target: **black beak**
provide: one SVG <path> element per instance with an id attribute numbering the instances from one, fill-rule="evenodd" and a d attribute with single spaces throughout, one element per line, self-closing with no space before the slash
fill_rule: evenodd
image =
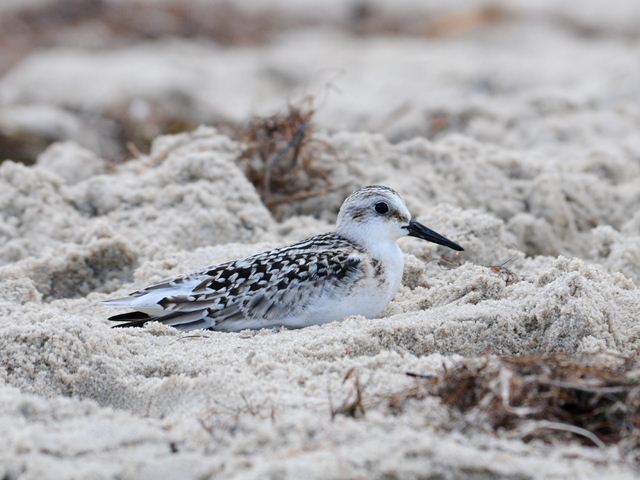
<path id="1" fill-rule="evenodd" d="M 409 231 L 409 236 L 415 237 L 448 247 L 457 251 L 463 251 L 464 249 L 460 246 L 434 231 L 414 220 L 411 220 L 408 226 L 403 227 Z"/>

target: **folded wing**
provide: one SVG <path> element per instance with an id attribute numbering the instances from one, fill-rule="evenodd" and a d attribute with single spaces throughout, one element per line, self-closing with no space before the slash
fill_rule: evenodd
<path id="1" fill-rule="evenodd" d="M 129 308 L 135 311 L 109 317 L 113 321 L 123 322 L 115 327 L 139 327 L 150 321 L 156 321 L 183 331 L 210 329 L 235 331 L 247 328 L 266 328 L 279 325 L 283 318 L 301 314 L 314 297 L 333 294 L 358 281 L 363 273 L 360 257 L 348 248 L 332 249 L 324 247 L 326 242 L 320 244 L 322 248 L 312 249 L 308 241 L 300 244 L 213 267 L 207 270 L 191 275 L 167 280 L 133 293 L 127 297 L 104 302 L 109 306 Z"/>

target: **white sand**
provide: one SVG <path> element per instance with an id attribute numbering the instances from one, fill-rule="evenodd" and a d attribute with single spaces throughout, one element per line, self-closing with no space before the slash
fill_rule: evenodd
<path id="1" fill-rule="evenodd" d="M 15 219 L 3 253 L 21 256 L 1 269 L 0 373 L 7 385 L 2 387 L 3 462 L 10 473 L 25 471 L 25 478 L 62 478 L 82 470 L 101 479 L 117 474 L 125 478 L 151 478 L 159 472 L 180 471 L 182 479 L 217 473 L 223 477 L 309 476 L 313 478 L 396 475 L 405 479 L 426 470 L 451 475 L 486 472 L 496 475 L 579 475 L 601 470 L 609 475 L 631 475 L 631 467 L 618 464 L 616 451 L 598 452 L 569 445 L 552 447 L 493 437 L 474 429 L 461 436 L 457 421 L 433 401 L 415 403 L 397 417 L 385 407 L 384 397 L 411 384 L 404 371 L 435 372 L 453 355 L 508 354 L 560 351 L 633 353 L 640 345 L 640 294 L 631 277 L 610 271 L 609 256 L 595 256 L 596 261 L 538 256 L 525 259 L 512 232 L 495 215 L 443 205 L 432 206 L 431 188 L 417 188 L 439 165 L 426 166 L 427 149 L 450 152 L 448 185 L 443 177 L 440 196 L 465 180 L 455 176 L 459 144 L 414 141 L 394 147 L 368 134 L 327 137 L 347 158 L 352 181 L 373 181 L 384 170 L 389 183 L 402 187 L 418 216 L 467 247 L 461 267 L 438 265 L 436 258 L 456 260 L 448 251 L 410 239 L 402 242 L 407 258 L 405 285 L 382 319 L 353 318 L 340 323 L 294 331 L 224 334 L 180 335 L 171 329 L 155 327 L 137 331 L 111 330 L 105 318 L 110 312 L 95 303 L 107 295 L 89 292 L 122 293 L 165 276 L 248 254 L 322 228 L 325 223 L 291 220 L 283 238 L 253 190 L 229 159 L 236 145 L 209 129 L 157 141 L 151 157 L 175 146 L 165 159 L 154 166 L 148 157 L 127 164 L 110 174 L 102 174 L 84 151 L 72 145 L 55 145 L 30 169 L 6 162 L 0 168 L 2 192 L 10 192 L 0 210 Z M 366 399 L 369 409 L 365 419 L 330 418 L 330 395 L 338 405 L 350 390 L 340 379 L 353 366 L 367 382 Z M 607 237 L 619 249 L 630 242 L 630 235 L 601 227 L 593 238 Z M 520 281 L 507 285 L 507 276 L 487 268 L 509 259 Z M 67 180 L 51 172 L 53 165 L 69 164 L 75 175 Z M 389 167 L 389 155 L 413 172 L 411 179 Z M 360 151 L 367 151 L 368 170 L 357 175 Z M 462 206 L 474 192 L 468 187 L 456 199 Z M 547 225 L 549 238 L 557 240 L 565 233 Z M 329 213 L 336 206 L 330 197 L 321 201 Z M 244 240 L 264 243 L 205 246 Z M 488 198 L 476 207 L 492 211 Z M 74 168 L 74 159 L 91 169 Z M 503 192 L 506 207 L 515 201 Z M 562 209 L 572 222 L 577 215 Z M 171 441 L 179 452 L 170 454 Z"/>
<path id="2" fill-rule="evenodd" d="M 329 95 L 319 108 L 317 139 L 331 146 L 320 158 L 331 171 L 332 194 L 286 207 L 287 221 L 278 225 L 234 161 L 241 146 L 206 126 L 188 134 L 157 138 L 149 155 L 112 169 L 79 137 L 76 122 L 65 137 L 76 141 L 52 145 L 30 168 L 8 161 L 0 164 L 0 479 L 144 478 L 637 478 L 637 469 L 614 446 L 601 450 L 570 444 L 526 443 L 503 432 L 494 433 L 431 400 L 411 401 L 401 413 L 390 411 L 384 398 L 413 384 L 404 372 L 435 373 L 461 356 L 555 352 L 613 352 L 630 355 L 640 349 L 640 115 L 636 41 L 623 42 L 615 35 L 640 15 L 634 3 L 618 2 L 600 19 L 591 7 L 559 12 L 579 23 L 598 26 L 605 33 L 588 41 L 548 21 L 554 11 L 550 3 L 515 2 L 515 12 L 538 11 L 538 20 L 477 34 L 473 39 L 354 39 L 319 31 L 285 33 L 274 46 L 224 49 L 206 44 L 165 41 L 104 52 L 58 49 L 35 53 L 0 80 L 0 100 L 13 109 L 0 118 L 6 124 L 25 122 L 35 129 L 43 107 L 55 124 L 55 109 L 71 105 L 106 107 L 132 99 L 170 100 L 177 92 L 194 105 L 238 119 L 271 108 L 309 88 L 320 71 L 344 71 L 335 82 L 342 93 Z M 249 254 L 329 229 L 342 199 L 357 186 L 380 182 L 399 189 L 418 218 L 465 247 L 464 255 L 410 238 L 400 241 L 407 258 L 404 285 L 381 319 L 350 318 L 338 323 L 295 331 L 183 334 L 155 325 L 139 330 L 112 330 L 105 318 L 112 312 L 97 303 L 167 276 Z M 344 374 L 355 366 L 365 384 L 365 418 L 331 417 L 330 411 L 353 391 Z M 434 134 L 431 120 L 443 112 L 455 127 Z M 508 261 L 515 278 L 490 268 Z M 395 119 L 391 113 L 410 98 L 408 112 Z M 79 88 L 67 88 L 70 74 Z M 364 128 L 378 133 L 352 133 Z"/>

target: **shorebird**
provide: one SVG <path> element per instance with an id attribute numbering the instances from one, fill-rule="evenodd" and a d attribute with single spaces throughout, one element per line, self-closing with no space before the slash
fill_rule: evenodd
<path id="1" fill-rule="evenodd" d="M 413 219 L 405 203 L 396 191 L 384 186 L 367 186 L 352 193 L 344 202 L 339 210 L 335 232 L 315 236 L 301 242 L 219 265 L 210 266 L 192 274 L 174 277 L 135 292 L 128 297 L 106 301 L 105 305 L 128 308 L 135 311 L 109 317 L 113 321 L 123 321 L 115 327 L 140 327 L 153 320 L 185 332 L 204 329 L 230 331 L 279 327 L 298 328 L 341 320 L 354 314 L 372 318 L 378 316 L 391 300 L 401 285 L 404 264 L 403 254 L 395 241 L 405 236 L 417 237 L 459 251 L 463 248 Z"/>

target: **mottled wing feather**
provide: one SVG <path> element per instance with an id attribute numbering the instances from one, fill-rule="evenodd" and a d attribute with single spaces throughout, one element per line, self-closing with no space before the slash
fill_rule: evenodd
<path id="1" fill-rule="evenodd" d="M 335 234 L 327 234 L 290 246 L 213 267 L 189 276 L 174 278 L 148 287 L 133 294 L 138 304 L 143 304 L 146 296 L 152 299 L 158 310 L 151 313 L 146 320 L 136 316 L 117 315 L 113 320 L 136 320 L 120 326 L 139 326 L 149 321 L 158 321 L 185 331 L 207 328 L 233 329 L 230 324 L 241 321 L 262 323 L 266 326 L 274 325 L 285 316 L 294 316 L 303 311 L 311 300 L 321 295 L 333 295 L 340 291 L 346 290 L 360 279 L 364 273 L 360 258 L 352 243 Z M 147 305 L 145 311 L 150 312 L 151 308 Z M 155 295 L 166 292 L 159 298 Z M 131 314 L 140 315 L 140 311 Z"/>

